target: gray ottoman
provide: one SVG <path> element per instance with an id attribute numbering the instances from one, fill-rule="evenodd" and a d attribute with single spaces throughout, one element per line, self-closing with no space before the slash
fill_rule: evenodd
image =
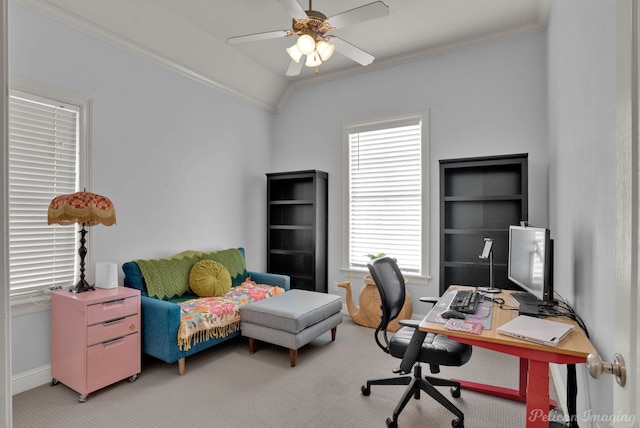
<path id="1" fill-rule="evenodd" d="M 332 341 L 335 341 L 337 327 L 342 321 L 342 302 L 340 296 L 295 289 L 279 295 L 243 306 L 241 310 L 241 334 L 249 339 L 249 350 L 252 355 L 255 351 L 255 339 L 285 347 L 289 349 L 291 367 L 295 367 L 298 349 L 331 329 Z"/>

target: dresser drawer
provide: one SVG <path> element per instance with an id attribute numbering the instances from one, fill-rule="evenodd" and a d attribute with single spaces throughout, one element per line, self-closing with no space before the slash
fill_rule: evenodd
<path id="1" fill-rule="evenodd" d="M 95 304 L 87 305 L 87 324 L 90 325 L 138 313 L 139 309 L 139 299 L 136 295 L 135 297 L 121 298 L 110 300 Z"/>
<path id="2" fill-rule="evenodd" d="M 118 381 L 140 373 L 141 360 L 140 359 L 140 340 L 139 333 L 134 333 L 126 336 L 102 343 L 96 344 L 87 348 L 87 387 L 88 391 L 94 391 Z"/>
<path id="3" fill-rule="evenodd" d="M 89 326 L 87 329 L 87 346 L 89 346 L 115 338 L 127 335 L 139 331 L 139 315 L 135 314 L 126 317 L 118 318 Z"/>

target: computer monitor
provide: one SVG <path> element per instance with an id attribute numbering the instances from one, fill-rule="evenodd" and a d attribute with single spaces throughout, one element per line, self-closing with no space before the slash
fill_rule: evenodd
<path id="1" fill-rule="evenodd" d="M 527 292 L 534 296 L 543 303 L 550 303 L 554 301 L 553 282 L 553 242 L 550 237 L 550 231 L 546 228 L 532 227 L 522 226 L 510 226 L 509 233 L 508 278 Z"/>

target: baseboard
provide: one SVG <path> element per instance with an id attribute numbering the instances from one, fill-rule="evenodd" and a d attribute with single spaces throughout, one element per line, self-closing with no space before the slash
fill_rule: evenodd
<path id="1" fill-rule="evenodd" d="M 50 365 L 47 365 L 12 376 L 12 395 L 14 395 L 51 382 L 51 369 Z"/>

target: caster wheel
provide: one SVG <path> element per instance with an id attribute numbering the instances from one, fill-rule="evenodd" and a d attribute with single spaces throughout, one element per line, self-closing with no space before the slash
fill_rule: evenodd
<path id="1" fill-rule="evenodd" d="M 128 382 L 131 383 L 135 382 L 137 380 L 138 376 L 137 373 L 136 375 L 132 375 L 132 376 L 128 378 Z"/>
<path id="2" fill-rule="evenodd" d="M 371 391 L 369 390 L 371 389 L 363 385 L 361 388 L 362 395 L 367 396 L 369 396 Z"/>
<path id="3" fill-rule="evenodd" d="M 450 390 L 452 397 L 457 398 L 458 398 L 461 396 L 461 392 L 460 388 L 452 387 Z"/>
<path id="4" fill-rule="evenodd" d="M 452 419 L 452 427 L 455 428 L 464 428 L 464 425 L 462 420 L 458 419 L 454 419 L 453 421 Z"/>
<path id="5" fill-rule="evenodd" d="M 86 394 L 81 394 L 79 398 L 79 402 L 81 403 L 85 403 L 87 401 L 88 395 Z"/>
<path id="6" fill-rule="evenodd" d="M 58 379 L 54 378 L 52 378 L 50 385 L 53 386 L 57 385 L 61 382 Z"/>
<path id="7" fill-rule="evenodd" d="M 394 422 L 392 418 L 388 418 L 386 422 L 388 428 L 396 428 L 398 427 L 397 422 Z"/>

